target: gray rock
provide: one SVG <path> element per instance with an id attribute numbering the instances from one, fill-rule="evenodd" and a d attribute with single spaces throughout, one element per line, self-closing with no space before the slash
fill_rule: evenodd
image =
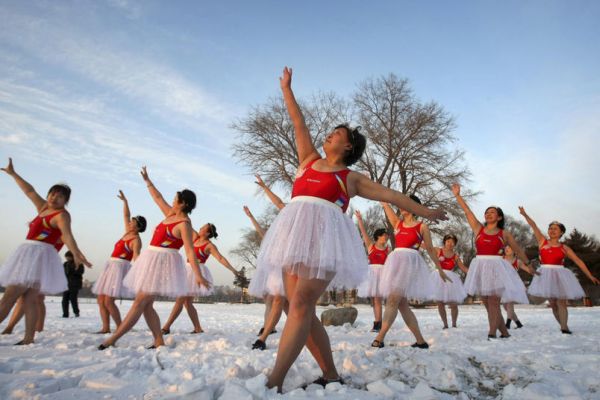
<path id="1" fill-rule="evenodd" d="M 336 326 L 340 326 L 346 323 L 354 324 L 358 314 L 358 310 L 354 307 L 343 307 L 339 308 L 325 310 L 321 315 L 321 321 L 324 326 L 328 326 L 331 325 Z"/>

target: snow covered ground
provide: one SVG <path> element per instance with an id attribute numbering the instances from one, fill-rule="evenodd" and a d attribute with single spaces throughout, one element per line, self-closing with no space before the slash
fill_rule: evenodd
<path id="1" fill-rule="evenodd" d="M 329 327 L 335 362 L 347 385 L 331 384 L 326 389 L 313 385 L 304 390 L 297 388 L 319 377 L 320 371 L 310 355 L 304 350 L 288 375 L 284 389 L 284 398 L 371 399 L 399 398 L 416 399 L 600 399 L 600 313 L 598 308 L 570 308 L 571 336 L 561 334 L 550 310 L 542 306 L 517 306 L 517 312 L 525 326 L 518 330 L 510 330 L 513 336 L 507 340 L 487 341 L 487 319 L 482 306 L 464 306 L 460 308 L 458 329 L 442 330 L 437 309 L 415 309 L 425 337 L 432 347 L 428 350 L 411 349 L 414 339 L 399 318 L 388 335 L 384 350 L 368 347 L 375 335 L 369 332 L 372 325 L 372 312 L 368 306 L 358 306 L 359 316 L 354 326 Z M 269 338 L 267 351 L 249 350 L 262 323 L 263 306 L 230 304 L 197 305 L 205 334 L 190 336 L 191 324 L 184 311 L 166 338 L 167 345 L 156 351 L 143 348 L 151 343 L 151 336 L 143 320 L 113 348 L 101 352 L 96 349 L 103 336 L 91 334 L 99 328 L 96 304 L 84 299 L 80 318 L 61 319 L 60 298 L 47 298 L 46 331 L 37 335 L 35 344 L 27 346 L 11 346 L 22 337 L 23 325 L 19 325 L 14 334 L 0 337 L 0 399 L 40 398 L 45 399 L 244 399 L 279 398 L 276 393 L 264 389 L 265 375 L 273 365 L 284 319 L 279 324 L 277 333 Z M 163 322 L 168 317 L 172 303 L 163 302 L 154 304 Z M 122 302 L 122 313 L 128 309 L 130 302 Z"/>

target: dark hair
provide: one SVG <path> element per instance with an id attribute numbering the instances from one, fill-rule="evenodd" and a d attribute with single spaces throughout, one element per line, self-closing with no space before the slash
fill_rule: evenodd
<path id="1" fill-rule="evenodd" d="M 558 226 L 561 231 L 561 236 L 566 233 L 566 229 L 565 225 L 561 223 L 558 221 L 553 221 L 549 224 L 549 228 L 553 225 L 554 225 Z"/>
<path id="2" fill-rule="evenodd" d="M 136 222 L 137 228 L 140 233 L 145 231 L 147 226 L 147 224 L 146 219 L 142 216 L 138 216 L 140 215 L 133 217 L 133 221 L 134 219 Z"/>
<path id="3" fill-rule="evenodd" d="M 48 197 L 51 193 L 58 193 L 62 194 L 65 198 L 65 204 L 69 202 L 71 191 L 70 187 L 69 186 L 65 184 L 60 183 L 52 186 L 49 190 L 47 194 Z"/>
<path id="4" fill-rule="evenodd" d="M 446 234 L 443 238 L 443 242 L 441 243 L 445 244 L 446 241 L 452 239 L 454 242 L 454 244 L 455 246 L 458 242 L 457 237 L 453 234 Z"/>
<path id="5" fill-rule="evenodd" d="M 494 209 L 496 210 L 499 217 L 501 217 L 501 218 L 497 223 L 497 227 L 500 229 L 504 229 L 505 225 L 505 220 L 503 211 L 500 207 L 494 206 L 489 206 L 485 211 L 484 213 L 493 208 Z"/>
<path id="6" fill-rule="evenodd" d="M 217 238 L 218 236 L 218 234 L 215 225 L 211 223 L 208 223 L 209 230 L 209 234 L 208 239 L 213 238 Z"/>
<path id="7" fill-rule="evenodd" d="M 70 250 L 66 252 L 65 255 L 66 258 L 74 258 L 74 257 L 71 251 Z"/>
<path id="8" fill-rule="evenodd" d="M 196 205 L 196 194 L 192 191 L 187 189 L 183 189 L 182 191 L 177 192 L 178 201 L 184 204 L 182 211 L 186 213 L 186 214 L 190 214 Z"/>
<path id="9" fill-rule="evenodd" d="M 359 132 L 360 127 L 350 128 L 348 124 L 339 124 L 334 129 L 344 128 L 347 132 L 348 140 L 352 147 L 347 152 L 344 156 L 343 161 L 346 166 L 350 166 L 356 163 L 362 156 L 366 147 L 366 137 Z"/>
<path id="10" fill-rule="evenodd" d="M 409 198 L 419 204 L 422 204 L 421 200 L 416 196 L 416 195 L 413 194 L 409 195 Z"/>
<path id="11" fill-rule="evenodd" d="M 373 236 L 374 240 L 377 241 L 379 237 L 384 235 L 387 234 L 387 230 L 384 228 L 379 228 L 374 231 Z"/>

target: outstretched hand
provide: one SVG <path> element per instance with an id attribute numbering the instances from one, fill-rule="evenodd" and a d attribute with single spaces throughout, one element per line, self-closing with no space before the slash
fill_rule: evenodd
<path id="1" fill-rule="evenodd" d="M 440 270 L 439 273 L 441 279 L 445 282 L 447 282 L 452 283 L 453 281 L 447 276 L 443 270 Z"/>
<path id="2" fill-rule="evenodd" d="M 519 213 L 526 218 L 527 214 L 523 206 L 519 206 L 518 209 L 519 209 Z"/>
<path id="3" fill-rule="evenodd" d="M 355 215 L 358 219 L 362 219 L 362 216 L 360 211 L 359 210 L 355 210 L 354 215 L 355 213 Z"/>
<path id="4" fill-rule="evenodd" d="M 458 183 L 454 183 L 453 185 L 452 183 L 451 189 L 453 193 L 455 196 L 459 196 L 461 191 L 461 187 Z"/>
<path id="5" fill-rule="evenodd" d="M 6 168 L 0 168 L 3 171 L 10 175 L 13 175 L 15 172 L 12 161 L 12 158 L 9 158 L 9 162 Z"/>
<path id="6" fill-rule="evenodd" d="M 430 212 L 429 216 L 426 218 L 433 222 L 441 221 L 445 221 L 449 219 L 447 215 L 446 216 L 446 211 L 440 208 L 438 209 L 431 209 Z"/>
<path id="7" fill-rule="evenodd" d="M 253 216 L 250 210 L 247 206 L 245 206 L 244 204 L 243 209 L 245 213 L 248 217 L 252 218 Z"/>
<path id="8" fill-rule="evenodd" d="M 266 188 L 266 185 L 260 176 L 261 175 L 255 174 L 256 181 L 254 182 L 262 188 Z"/>
<path id="9" fill-rule="evenodd" d="M 284 67 L 282 76 L 279 78 L 280 82 L 280 85 L 282 89 L 290 89 L 291 87 L 292 73 L 292 68 L 288 68 L 288 66 Z"/>
<path id="10" fill-rule="evenodd" d="M 144 181 L 148 181 L 149 180 L 149 176 L 147 172 L 146 166 L 143 166 L 141 172 L 140 172 L 142 177 Z"/>
<path id="11" fill-rule="evenodd" d="M 203 286 L 207 289 L 210 289 L 211 287 L 211 286 L 210 282 L 205 279 L 204 277 L 200 276 L 198 276 L 196 280 L 196 282 L 198 285 L 199 286 Z"/>
<path id="12" fill-rule="evenodd" d="M 593 276 L 591 276 L 590 279 L 594 285 L 598 285 L 600 284 L 600 280 L 597 278 Z"/>
<path id="13" fill-rule="evenodd" d="M 73 254 L 74 262 L 76 266 L 78 266 L 82 264 L 89 268 L 93 267 L 92 266 L 91 261 L 90 263 L 82 253 L 77 253 L 79 254 Z"/>
<path id="14" fill-rule="evenodd" d="M 121 190 L 119 190 L 119 194 L 117 196 L 119 199 L 126 202 L 127 200 L 127 199 L 124 194 Z"/>

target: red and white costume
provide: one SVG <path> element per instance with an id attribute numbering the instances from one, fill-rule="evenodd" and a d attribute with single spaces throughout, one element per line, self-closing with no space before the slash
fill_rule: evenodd
<path id="1" fill-rule="evenodd" d="M 457 265 L 457 255 L 455 254 L 449 258 L 444 255 L 443 249 L 440 249 L 438 253 L 438 257 L 440 264 L 446 275 L 452 282 L 444 282 L 441 278 L 437 269 L 431 272 L 431 279 L 434 287 L 433 292 L 432 299 L 438 302 L 447 303 L 462 303 L 467 295 L 460 277 L 454 270 Z"/>
<path id="2" fill-rule="evenodd" d="M 64 210 L 60 210 L 43 216 L 38 215 L 31 221 L 25 243 L 21 244 L 6 260 L 0 270 L 0 285 L 5 287 L 13 285 L 39 289 L 42 294 L 56 294 L 67 290 L 67 282 L 61 260 L 56 249 L 60 243 L 61 233 L 60 229 L 51 227 L 51 220 Z"/>
<path id="3" fill-rule="evenodd" d="M 179 249 L 183 246 L 183 241 L 172 234 L 172 229 L 184 220 L 166 224 L 162 222 L 156 227 L 150 244 L 133 263 L 131 269 L 123 281 L 123 285 L 137 294 L 141 292 L 156 295 L 174 298 L 186 295 L 187 289 L 186 271 L 183 259 L 179 253 Z"/>
<path id="4" fill-rule="evenodd" d="M 202 276 L 210 283 L 211 287 L 209 290 L 204 286 L 199 286 L 196 281 L 196 276 L 193 271 L 191 266 L 188 261 L 186 270 L 187 276 L 187 296 L 191 296 L 195 297 L 198 296 L 202 297 L 211 295 L 213 292 L 212 288 L 213 280 L 212 274 L 205 264 L 210 255 L 210 254 L 206 252 L 206 247 L 211 243 L 208 241 L 201 245 L 194 244 L 194 251 L 197 258 Z"/>
<path id="5" fill-rule="evenodd" d="M 551 246 L 545 239 L 539 251 L 540 261 L 541 265 L 538 271 L 540 275 L 534 277 L 528 290 L 529 294 L 533 296 L 550 299 L 577 299 L 586 296 L 574 273 L 570 270 L 564 267 L 564 259 L 566 255 L 563 245 L 555 246 Z"/>
<path id="6" fill-rule="evenodd" d="M 367 280 L 360 285 L 358 289 L 358 295 L 361 297 L 383 297 L 383 294 L 381 286 L 381 280 L 383 268 L 389 252 L 389 248 L 381 249 L 378 248 L 374 245 L 372 245 L 368 253 L 369 267 L 368 276 Z"/>
<path id="7" fill-rule="evenodd" d="M 313 170 L 314 160 L 297 173 L 292 192 L 292 199 L 280 212 L 268 230 L 262 242 L 257 261 L 257 269 L 251 281 L 249 292 L 255 296 L 261 296 L 265 294 L 284 295 L 282 276 L 284 271 L 305 279 L 331 280 L 329 288 L 355 288 L 367 278 L 367 258 L 358 232 L 351 220 L 345 213 L 349 203 L 349 197 L 346 186 L 346 179 L 350 169 L 333 172 L 322 172 Z"/>
<path id="8" fill-rule="evenodd" d="M 135 238 L 124 240 L 121 238 L 116 243 L 110 259 L 106 263 L 104 270 L 92 288 L 93 293 L 99 295 L 104 295 L 117 298 L 131 298 L 136 297 L 134 293 L 123 285 L 123 280 L 131 268 L 131 261 L 133 257 L 133 250 L 131 246 Z"/>
<path id="9" fill-rule="evenodd" d="M 477 253 L 476 257 L 471 263 L 465 282 L 465 288 L 468 294 L 472 295 L 487 296 L 497 296 L 501 297 L 501 302 L 506 303 L 517 303 L 528 304 L 529 302 L 524 285 L 518 274 L 508 261 L 503 258 L 505 244 L 503 237 L 503 232 L 500 228 L 496 234 L 486 234 L 483 226 L 477 235 L 475 242 Z"/>
<path id="10" fill-rule="evenodd" d="M 399 221 L 395 229 L 395 244 L 396 248 L 388 255 L 383 269 L 382 278 L 382 290 L 384 297 L 397 296 L 409 299 L 422 301 L 431 299 L 433 288 L 429 273 L 429 268 L 419 251 L 423 239 L 421 233 L 422 222 L 418 222 L 415 226 L 409 227 L 404 226 L 403 221 Z"/>

